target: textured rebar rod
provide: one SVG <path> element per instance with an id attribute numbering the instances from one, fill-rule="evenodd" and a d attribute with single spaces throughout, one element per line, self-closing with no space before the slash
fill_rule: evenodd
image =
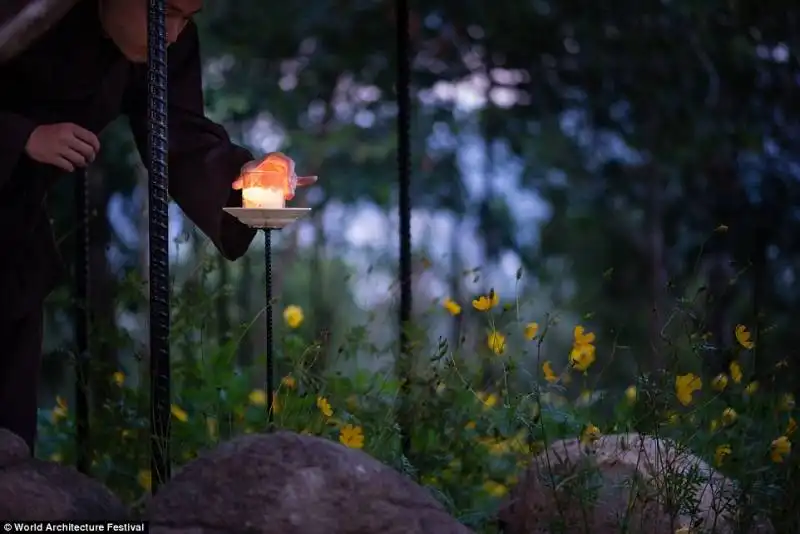
<path id="1" fill-rule="evenodd" d="M 151 453 L 152 493 L 156 492 L 159 486 L 170 478 L 169 428 L 170 424 L 169 285 L 168 210 L 168 177 L 167 58 L 167 44 L 165 24 L 165 0 L 150 0 L 148 15 L 148 62 L 149 168 L 149 274 L 150 296 L 150 359 L 151 403 Z"/>
<path id="2" fill-rule="evenodd" d="M 274 419 L 274 365 L 273 342 L 273 315 L 272 282 L 272 249 L 271 245 L 272 229 L 264 229 L 265 249 L 265 289 L 266 307 L 265 311 L 266 321 L 266 404 L 268 416 L 268 431 L 272 431 L 274 427 L 273 423 Z"/>
<path id="3" fill-rule="evenodd" d="M 410 456 L 411 443 L 409 434 L 412 422 L 407 404 L 408 400 L 411 376 L 411 356 L 408 328 L 411 317 L 412 304 L 411 229 L 411 203 L 410 196 L 411 152 L 410 139 L 411 117 L 409 8 L 407 0 L 396 0 L 396 38 L 397 58 L 396 89 L 398 110 L 397 133 L 398 197 L 399 219 L 399 270 L 400 292 L 399 322 L 400 334 L 400 354 L 398 372 L 402 386 L 399 425 L 402 433 L 401 442 L 403 455 Z"/>
<path id="4" fill-rule="evenodd" d="M 88 335 L 89 313 L 89 241 L 90 235 L 89 216 L 88 176 L 85 170 L 78 170 L 74 177 L 76 234 L 75 239 L 75 304 L 74 308 L 75 348 L 75 390 L 76 430 L 76 467 L 81 473 L 88 474 L 90 466 L 89 449 L 89 409 L 88 405 L 89 363 L 89 342 Z"/>

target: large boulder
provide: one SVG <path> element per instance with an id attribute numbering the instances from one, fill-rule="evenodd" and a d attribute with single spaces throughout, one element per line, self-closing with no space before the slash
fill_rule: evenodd
<path id="1" fill-rule="evenodd" d="M 324 439 L 285 432 L 243 436 L 225 443 L 188 464 L 154 496 L 147 509 L 152 534 L 215 534 L 245 532 L 256 534 L 470 534 L 469 530 L 447 514 L 444 509 L 425 489 L 364 453 Z"/>
<path id="2" fill-rule="evenodd" d="M 577 439 L 557 441 L 535 458 L 500 510 L 499 520 L 505 534 L 547 534 L 551 532 L 607 534 L 626 532 L 630 534 L 671 534 L 685 527 L 694 532 L 725 534 L 743 531 L 735 523 L 736 488 L 733 483 L 690 452 L 667 440 L 634 434 L 606 435 L 587 447 Z M 769 525 L 762 522 L 749 528 L 750 533 L 771 533 Z"/>
<path id="3" fill-rule="evenodd" d="M 20 520 L 39 521 L 110 521 L 127 519 L 129 513 L 126 507 L 104 486 L 71 468 L 54 463 L 31 458 L 29 449 L 21 438 L 4 429 L 0 429 L 0 521 Z"/>

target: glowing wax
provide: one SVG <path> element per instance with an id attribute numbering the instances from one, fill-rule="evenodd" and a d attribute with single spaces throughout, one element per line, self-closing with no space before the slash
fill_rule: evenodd
<path id="1" fill-rule="evenodd" d="M 285 196 L 282 188 L 268 187 L 250 187 L 243 189 L 243 208 L 250 208 L 275 209 L 280 209 L 285 207 Z"/>

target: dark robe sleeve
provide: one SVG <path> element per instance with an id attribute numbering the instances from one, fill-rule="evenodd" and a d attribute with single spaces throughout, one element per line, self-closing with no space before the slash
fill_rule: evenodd
<path id="1" fill-rule="evenodd" d="M 38 124 L 18 114 L 2 111 L 0 111 L 0 190 L 9 181 L 20 159 L 24 154 L 25 146 L 29 137 Z"/>
<path id="2" fill-rule="evenodd" d="M 223 211 L 223 207 L 241 207 L 241 192 L 232 190 L 231 185 L 239 175 L 241 167 L 253 158 L 247 150 L 232 144 L 224 129 L 205 117 L 201 78 L 201 66 L 197 29 L 193 23 L 189 23 L 176 42 L 168 50 L 168 61 L 169 193 L 186 215 L 209 237 L 225 258 L 233 261 L 245 254 L 256 232 Z M 137 66 L 137 71 L 126 93 L 124 111 L 128 116 L 137 146 L 143 161 L 148 165 L 148 132 L 146 66 Z"/>

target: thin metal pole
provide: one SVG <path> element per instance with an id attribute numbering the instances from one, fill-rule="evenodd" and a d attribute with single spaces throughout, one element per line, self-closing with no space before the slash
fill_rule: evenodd
<path id="1" fill-rule="evenodd" d="M 169 479 L 171 472 L 169 442 L 170 412 L 169 299 L 168 198 L 168 167 L 167 163 L 168 145 L 167 98 L 167 48 L 165 24 L 165 0 L 150 0 L 148 15 L 148 67 L 149 163 L 149 267 L 150 289 L 150 369 L 151 391 L 151 458 L 152 492 L 155 493 L 161 484 Z"/>
<path id="2" fill-rule="evenodd" d="M 273 402 L 274 392 L 274 364 L 273 341 L 273 316 L 272 279 L 272 245 L 271 241 L 272 235 L 272 229 L 264 229 L 265 249 L 265 289 L 266 307 L 265 312 L 266 320 L 266 403 L 268 418 L 268 431 L 274 430 L 274 406 Z"/>
<path id="3" fill-rule="evenodd" d="M 88 474 L 90 469 L 89 446 L 89 407 L 88 403 L 89 365 L 89 336 L 88 332 L 89 316 L 89 264 L 88 260 L 90 232 L 89 223 L 89 208 L 88 179 L 86 171 L 82 169 L 75 173 L 75 218 L 76 222 L 75 257 L 75 296 L 74 319 L 76 350 L 75 375 L 76 442 L 77 456 L 76 467 L 81 473 Z"/>
<path id="4" fill-rule="evenodd" d="M 410 191 L 411 157 L 410 134 L 411 122 L 409 9 L 407 0 L 396 0 L 396 21 L 397 73 L 396 86 L 398 110 L 397 132 L 398 150 L 397 159 L 398 173 L 399 243 L 400 306 L 399 313 L 400 343 L 400 353 L 398 373 L 402 386 L 400 415 L 398 423 L 401 431 L 401 445 L 403 454 L 409 458 L 411 450 L 411 441 L 409 433 L 413 423 L 408 402 L 412 366 L 410 361 L 412 357 L 407 329 L 411 318 L 412 305 L 411 228 L 411 206 Z"/>

